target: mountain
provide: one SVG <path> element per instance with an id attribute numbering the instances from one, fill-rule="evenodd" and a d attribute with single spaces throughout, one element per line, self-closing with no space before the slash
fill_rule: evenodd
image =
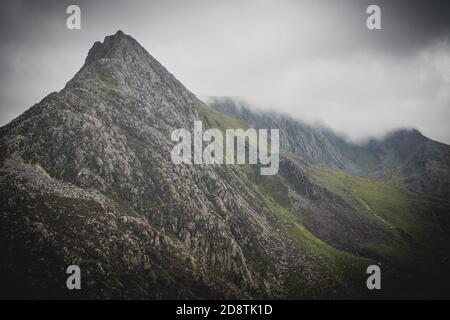
<path id="1" fill-rule="evenodd" d="M 281 148 L 299 156 L 308 163 L 314 164 L 318 164 L 334 168 L 343 168 L 345 164 L 346 160 L 339 148 L 324 129 L 312 126 L 283 114 L 269 111 L 265 112 L 258 112 L 253 110 L 250 105 L 245 102 L 227 97 L 209 97 L 207 103 L 216 110 L 220 112 L 248 123 L 251 127 L 260 128 L 280 128 L 280 146 Z"/>
<path id="2" fill-rule="evenodd" d="M 423 195 L 427 194 L 444 199 L 450 198 L 450 146 L 429 139 L 414 129 L 401 129 L 389 133 L 382 139 L 371 139 L 364 143 L 359 144 L 351 143 L 341 136 L 326 128 L 318 126 L 313 126 L 280 113 L 267 111 L 263 112 L 254 111 L 248 103 L 225 97 L 210 97 L 208 103 L 215 109 L 232 117 L 240 119 L 248 123 L 253 127 L 267 127 L 280 128 L 280 143 L 282 148 L 301 157 L 308 163 L 320 165 L 343 171 L 349 174 L 388 181 L 416 193 Z"/>
<path id="3" fill-rule="evenodd" d="M 353 149 L 346 151 L 325 134 L 311 133 L 311 138 L 305 138 L 299 129 L 294 128 L 288 144 L 282 142 L 279 174 L 271 176 L 259 176 L 259 165 L 175 165 L 169 157 L 175 142 L 171 140 L 172 130 L 180 128 L 192 129 L 194 120 L 202 121 L 204 128 L 248 128 L 253 123 L 244 117 L 232 117 L 211 108 L 197 98 L 131 37 L 119 31 L 92 46 L 81 69 L 61 91 L 52 93 L 0 130 L 0 297 L 32 298 L 282 298 L 441 297 L 448 295 L 449 239 L 448 201 L 438 197 L 427 198 L 385 181 L 352 175 L 344 169 Z M 378 293 L 366 289 L 366 267 L 372 264 L 381 264 L 383 271 L 383 290 Z M 77 264 L 81 269 L 82 290 L 66 289 L 66 267 Z M 303 149 L 309 158 L 300 157 Z"/>
<path id="4" fill-rule="evenodd" d="M 79 293 L 91 297 L 162 298 L 175 297 L 245 297 L 252 293 L 262 296 L 276 294 L 279 280 L 262 263 L 264 256 L 282 246 L 271 234 L 266 209 L 251 189 L 246 188 L 241 176 L 230 167 L 202 167 L 173 165 L 169 158 L 174 143 L 170 140 L 172 130 L 183 127 L 190 128 L 195 120 L 202 120 L 201 109 L 206 107 L 132 38 L 120 31 L 93 45 L 82 68 L 61 92 L 51 94 L 1 130 L 2 177 L 1 182 L 5 200 L 2 204 L 2 258 L 4 274 L 2 288 L 12 287 L 13 292 L 27 292 L 55 296 L 68 294 L 65 288 L 65 266 L 77 263 L 84 271 L 86 290 Z M 259 274 L 266 274 L 264 282 Z"/>

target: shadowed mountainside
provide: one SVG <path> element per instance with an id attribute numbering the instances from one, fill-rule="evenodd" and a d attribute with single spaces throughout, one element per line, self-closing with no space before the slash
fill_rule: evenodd
<path id="1" fill-rule="evenodd" d="M 55 298 L 328 298 L 444 296 L 450 284 L 438 272 L 448 269 L 448 202 L 411 193 L 407 189 L 366 176 L 357 177 L 335 169 L 344 166 L 353 149 L 345 153 L 324 135 L 324 144 L 311 145 L 300 130 L 282 145 L 279 175 L 260 177 L 258 165 L 174 165 L 170 159 L 170 152 L 175 144 L 170 138 L 172 130 L 180 128 L 192 129 L 194 120 L 202 120 L 205 128 L 245 128 L 255 123 L 244 117 L 230 117 L 211 108 L 198 99 L 131 37 L 120 31 L 92 47 L 82 68 L 61 91 L 52 93 L 0 130 L 0 186 L 2 195 L 0 205 L 0 297 Z M 366 267 L 375 263 L 383 264 L 383 292 L 368 292 L 366 288 Z M 82 291 L 66 290 L 66 266 L 78 264 L 82 271 Z"/>

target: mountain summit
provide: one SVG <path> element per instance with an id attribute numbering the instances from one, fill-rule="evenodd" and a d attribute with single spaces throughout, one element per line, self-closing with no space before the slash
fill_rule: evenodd
<path id="1" fill-rule="evenodd" d="M 288 148 L 281 152 L 279 175 L 260 177 L 258 165 L 174 165 L 169 158 L 175 142 L 170 139 L 173 129 L 190 128 L 195 120 L 203 121 L 205 128 L 248 128 L 249 124 L 214 110 L 198 99 L 131 37 L 119 31 L 92 46 L 83 66 L 61 91 L 52 93 L 0 130 L 0 297 L 43 298 L 328 298 L 443 296 L 447 291 L 435 292 L 436 285 L 448 290 L 450 281 L 437 276 L 448 270 L 449 202 L 438 198 L 417 196 L 400 187 L 366 177 L 356 177 L 323 163 L 310 163 Z M 365 287 L 367 266 L 378 263 L 383 265 L 383 292 L 368 292 Z M 81 270 L 82 290 L 68 290 L 66 268 L 76 264 Z M 306 150 L 320 151 L 318 145 L 307 147 L 308 139 L 298 136 Z M 410 287 L 409 280 L 419 275 L 425 280 Z"/>
<path id="2" fill-rule="evenodd" d="M 129 36 L 125 34 L 120 30 L 119 30 L 113 35 L 105 37 L 104 41 L 103 43 L 98 41 L 94 43 L 93 47 L 90 49 L 85 63 L 89 64 L 103 58 L 112 59 L 112 58 L 133 61 L 133 58 L 136 59 L 142 56 L 146 56 L 148 52 L 138 44 L 136 40 Z"/>
<path id="3" fill-rule="evenodd" d="M 174 128 L 190 128 L 194 120 L 205 120 L 205 106 L 131 37 L 119 32 L 93 45 L 84 65 L 63 90 L 49 95 L 0 131 L 2 199 L 1 216 L 1 270 L 6 270 L 1 279 L 1 288 L 19 296 L 27 292 L 31 296 L 67 297 L 77 293 L 67 291 L 64 279 L 66 266 L 76 264 L 84 271 L 85 289 L 79 293 L 85 297 L 159 298 L 276 296 L 281 293 L 281 276 L 268 267 L 261 258 L 271 256 L 278 250 L 282 254 L 283 242 L 277 238 L 268 219 L 270 211 L 241 173 L 231 166 L 197 166 L 175 165 L 170 160 L 170 151 L 175 143 L 169 139 Z"/>

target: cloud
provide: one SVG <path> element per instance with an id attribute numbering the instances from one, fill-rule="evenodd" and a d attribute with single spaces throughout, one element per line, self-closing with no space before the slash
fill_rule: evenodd
<path id="1" fill-rule="evenodd" d="M 450 143 L 449 103 L 449 1 L 392 1 L 380 0 L 376 1 L 284 0 L 208 1 L 204 0 L 178 1 L 111 1 L 97 0 L 93 1 L 76 1 L 82 9 L 82 31 L 70 31 L 65 28 L 65 8 L 74 1 L 42 1 L 37 5 L 32 1 L 6 1 L 0 14 L 0 32 L 3 40 L 0 55 L 0 124 L 6 123 L 52 91 L 61 89 L 82 65 L 89 49 L 95 41 L 120 29 L 134 37 L 192 91 L 199 96 L 227 95 L 243 98 L 259 108 L 270 108 L 283 111 L 307 121 L 320 121 L 356 140 L 375 135 L 383 135 L 386 131 L 399 127 L 415 127 L 431 138 Z M 372 2 L 381 6 L 383 31 L 369 31 L 365 26 L 367 4 Z"/>
<path id="2" fill-rule="evenodd" d="M 344 133 L 355 141 L 370 136 L 380 136 L 395 128 L 417 128 L 425 134 L 440 141 L 450 141 L 447 119 L 450 119 L 450 44 L 445 41 L 439 41 L 427 48 L 422 49 L 403 57 L 395 57 L 368 52 L 356 53 L 337 59 L 326 57 L 319 57 L 292 62 L 276 71 L 262 69 L 250 75 L 239 74 L 241 82 L 255 84 L 251 86 L 230 88 L 230 94 L 241 97 L 255 106 L 287 112 L 295 117 L 312 122 L 319 121 L 336 130 Z"/>

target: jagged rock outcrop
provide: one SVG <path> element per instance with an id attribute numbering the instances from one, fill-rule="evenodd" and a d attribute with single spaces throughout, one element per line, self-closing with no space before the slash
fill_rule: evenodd
<path id="1" fill-rule="evenodd" d="M 199 166 L 175 165 L 170 160 L 170 151 L 175 143 L 169 137 L 175 128 L 190 128 L 195 120 L 202 120 L 201 108 L 206 107 L 132 38 L 120 31 L 92 47 L 84 65 L 62 91 L 51 94 L 1 130 L 1 155 L 2 219 L 2 243 L 8 265 L 3 267 L 12 280 L 20 276 L 12 266 L 19 263 L 36 270 L 34 276 L 43 280 L 41 293 L 57 296 L 64 291 L 65 282 L 58 278 L 66 265 L 77 264 L 86 272 L 84 276 L 88 284 L 87 296 L 156 298 L 161 297 L 221 297 L 276 296 L 281 289 L 279 276 L 268 269 L 261 258 L 283 249 L 283 242 L 273 234 L 270 222 L 270 211 L 246 183 L 245 177 L 230 166 Z M 16 282 L 6 279 L 8 286 L 14 288 Z M 19 247 L 20 257 L 15 256 Z M 55 270 L 55 258 L 59 269 Z"/>

